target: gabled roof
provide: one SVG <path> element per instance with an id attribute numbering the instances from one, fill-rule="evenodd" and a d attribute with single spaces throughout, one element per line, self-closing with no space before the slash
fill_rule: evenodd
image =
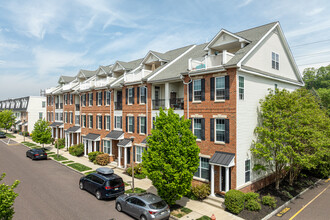
<path id="1" fill-rule="evenodd" d="M 118 140 L 124 135 L 124 132 L 123 131 L 113 130 L 111 132 L 106 135 L 106 138 Z"/>
<path id="2" fill-rule="evenodd" d="M 134 60 L 129 62 L 119 61 L 115 61 L 117 62 L 113 65 L 112 70 L 114 70 L 114 69 L 117 65 L 121 66 L 122 69 L 127 70 L 128 70 L 128 71 L 133 69 L 140 65 L 140 64 L 142 60 L 142 58 L 140 59 Z"/>
<path id="3" fill-rule="evenodd" d="M 234 153 L 230 153 L 218 151 L 216 151 L 213 155 L 209 162 L 210 164 L 214 164 L 220 166 L 230 167 L 234 165 L 234 161 L 235 155 Z"/>
<path id="4" fill-rule="evenodd" d="M 62 84 L 66 84 L 74 80 L 76 77 L 66 76 L 60 76 L 59 80 L 58 81 L 59 84 L 64 83 Z"/>
<path id="5" fill-rule="evenodd" d="M 98 76 L 99 75 L 109 75 L 111 70 L 112 65 L 104 66 L 100 65 L 98 69 L 96 71 Z"/>
<path id="6" fill-rule="evenodd" d="M 85 78 L 89 78 L 93 76 L 97 73 L 97 70 L 92 71 L 90 70 L 84 70 L 82 69 L 78 72 L 77 77 L 82 78 L 82 77 Z"/>

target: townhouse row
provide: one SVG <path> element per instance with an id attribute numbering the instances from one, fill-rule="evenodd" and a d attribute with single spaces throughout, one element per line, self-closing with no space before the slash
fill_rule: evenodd
<path id="1" fill-rule="evenodd" d="M 112 164 L 125 168 L 132 162 L 141 164 L 143 151 L 147 148 L 147 138 L 152 129 L 160 108 L 166 109 L 173 108 L 174 112 L 191 120 L 191 129 L 196 137 L 196 141 L 200 149 L 200 165 L 194 176 L 194 183 L 205 182 L 210 183 L 212 197 L 217 193 L 224 193 L 231 189 L 239 189 L 245 191 L 256 190 L 264 183 L 267 173 L 260 174 L 252 172 L 253 163 L 249 149 L 255 137 L 253 131 L 257 124 L 259 100 L 265 97 L 269 88 L 284 88 L 290 91 L 303 86 L 303 82 L 278 21 L 236 33 L 222 29 L 209 43 L 187 46 L 162 53 L 150 50 L 143 58 L 127 62 L 119 61 L 107 66 L 100 66 L 96 71 L 80 70 L 75 77 L 61 76 L 56 87 L 47 89 L 47 120 L 51 123 L 53 138 L 65 138 L 66 147 L 83 142 L 85 157 L 89 152 L 98 151 L 108 153 Z"/>

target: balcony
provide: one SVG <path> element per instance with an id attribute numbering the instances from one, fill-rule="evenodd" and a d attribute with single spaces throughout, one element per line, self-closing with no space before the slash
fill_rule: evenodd
<path id="1" fill-rule="evenodd" d="M 80 86 L 79 86 L 81 91 L 88 90 L 90 90 L 94 88 L 95 86 L 95 81 L 91 81 L 89 82 L 85 82 L 80 84 Z"/>
<path id="2" fill-rule="evenodd" d="M 118 102 L 113 103 L 115 104 L 115 110 L 122 110 L 122 101 Z"/>
<path id="3" fill-rule="evenodd" d="M 60 109 L 63 109 L 63 103 L 60 103 Z"/>
<path id="4" fill-rule="evenodd" d="M 75 104 L 75 111 L 80 111 L 80 104 Z"/>
<path id="5" fill-rule="evenodd" d="M 195 58 L 193 59 L 189 59 L 188 63 L 189 69 L 190 70 L 203 70 L 215 67 L 217 67 L 221 66 L 226 63 L 235 55 L 227 52 L 225 53 L 220 53 L 216 55 L 208 55 L 204 57 Z"/>
<path id="6" fill-rule="evenodd" d="M 65 85 L 63 85 L 62 90 L 65 91 L 70 91 L 73 87 L 77 85 L 79 83 L 75 82 L 74 83 L 72 82 L 69 83 Z"/>
<path id="7" fill-rule="evenodd" d="M 125 74 L 125 82 L 132 82 L 139 81 L 144 77 L 151 73 L 153 71 L 149 70 L 141 69 L 131 73 Z"/>
<path id="8" fill-rule="evenodd" d="M 95 87 L 101 88 L 104 87 L 108 86 L 111 81 L 110 78 L 107 77 L 106 79 L 98 80 L 95 82 Z"/>
<path id="9" fill-rule="evenodd" d="M 55 105 L 55 109 L 59 109 L 59 103 L 56 103 Z"/>
<path id="10" fill-rule="evenodd" d="M 170 102 L 170 108 L 174 109 L 175 110 L 183 110 L 184 108 L 184 98 L 174 98 L 169 100 Z"/>
<path id="11" fill-rule="evenodd" d="M 152 109 L 155 110 L 159 110 L 160 107 L 162 107 L 162 109 L 169 108 L 171 108 L 175 110 L 183 110 L 184 108 L 184 98 L 173 98 L 168 100 L 164 99 L 152 100 Z M 165 107 L 168 106 L 170 107 Z"/>
<path id="12" fill-rule="evenodd" d="M 159 110 L 160 107 L 162 107 L 162 109 L 165 109 L 165 99 L 154 99 L 156 100 L 152 100 L 152 109 L 155 110 Z"/>

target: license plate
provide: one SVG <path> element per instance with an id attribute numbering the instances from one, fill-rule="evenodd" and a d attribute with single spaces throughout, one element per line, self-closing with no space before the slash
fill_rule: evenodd
<path id="1" fill-rule="evenodd" d="M 40 156 L 44 156 L 42 153 Z"/>

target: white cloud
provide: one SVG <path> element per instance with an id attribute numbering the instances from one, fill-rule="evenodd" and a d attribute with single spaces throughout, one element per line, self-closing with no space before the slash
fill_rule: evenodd
<path id="1" fill-rule="evenodd" d="M 245 0 L 244 2 L 237 6 L 239 7 L 243 7 L 248 5 L 254 0 Z"/>
<path id="2" fill-rule="evenodd" d="M 306 13 L 307 16 L 313 16 L 318 14 L 324 10 L 326 8 L 316 8 Z"/>
<path id="3" fill-rule="evenodd" d="M 303 25 L 305 26 L 298 29 L 294 29 L 291 31 L 286 32 L 285 34 L 287 38 L 301 37 L 304 35 L 315 34 L 315 32 L 327 30 L 329 30 L 330 26 L 330 20 L 325 20 L 322 22 L 315 22 Z"/>

